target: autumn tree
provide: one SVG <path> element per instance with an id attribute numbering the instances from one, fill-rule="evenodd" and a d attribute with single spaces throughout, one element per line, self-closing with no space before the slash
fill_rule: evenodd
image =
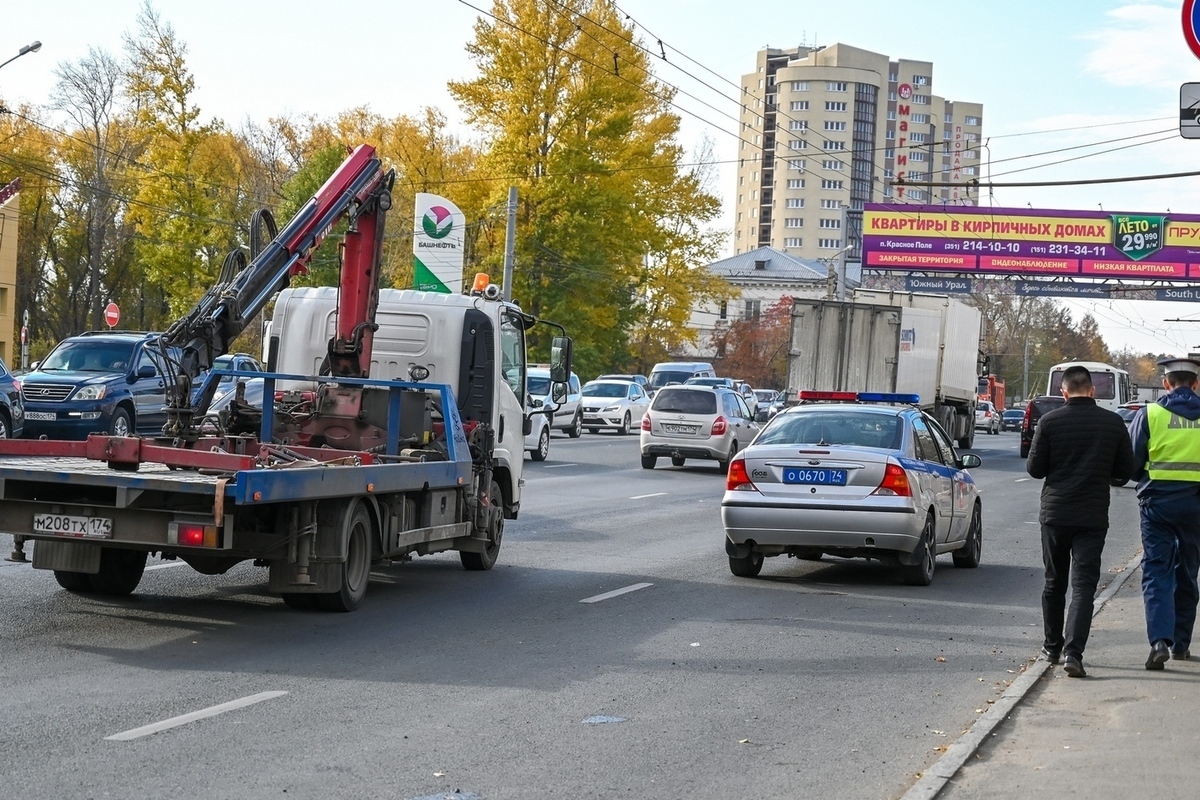
<path id="1" fill-rule="evenodd" d="M 473 80 L 450 82 L 451 92 L 484 135 L 487 171 L 519 186 L 517 254 L 513 294 L 529 312 L 567 324 L 576 339 L 576 359 L 582 373 L 628 364 L 631 353 L 630 330 L 666 308 L 693 307 L 695 294 L 683 262 L 707 251 L 694 232 L 716 216 L 716 205 L 699 180 L 687 173 L 678 141 L 679 118 L 669 110 L 673 92 L 654 78 L 645 52 L 636 45 L 631 29 L 607 1 L 580 0 L 546 3 L 535 0 L 495 0 L 491 18 L 480 17 L 467 49 L 480 71 Z M 492 205 L 504 204 L 506 188 L 496 187 Z M 483 261 L 499 262 L 498 249 Z"/>
<path id="2" fill-rule="evenodd" d="M 719 323 L 712 335 L 711 343 L 717 354 L 717 369 L 720 374 L 733 376 L 746 381 L 756 388 L 780 388 L 786 386 L 791 329 L 793 298 L 785 295 L 767 308 L 761 316 Z"/>

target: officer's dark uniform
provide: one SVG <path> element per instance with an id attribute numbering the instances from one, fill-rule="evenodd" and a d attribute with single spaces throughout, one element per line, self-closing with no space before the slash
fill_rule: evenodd
<path id="1" fill-rule="evenodd" d="M 1200 593 L 1196 575 L 1200 567 L 1200 398 L 1189 386 L 1181 385 L 1138 413 L 1132 425 L 1135 458 L 1139 466 L 1137 491 L 1141 512 L 1143 591 L 1148 638 L 1152 649 L 1145 668 L 1162 669 L 1170 653 L 1174 658 L 1188 658 Z M 1158 363 L 1168 372 L 1200 373 L 1200 361 L 1189 359 L 1166 359 Z"/>

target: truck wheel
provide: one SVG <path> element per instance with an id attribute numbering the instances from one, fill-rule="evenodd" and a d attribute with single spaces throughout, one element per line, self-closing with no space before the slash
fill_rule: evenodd
<path id="1" fill-rule="evenodd" d="M 582 411 L 576 413 L 572 426 L 567 431 L 569 438 L 580 438 L 583 432 Z"/>
<path id="2" fill-rule="evenodd" d="M 466 570 L 477 571 L 490 570 L 496 562 L 502 541 L 504 524 L 503 515 L 500 511 L 503 504 L 503 497 L 499 484 L 493 480 L 491 484 L 490 495 L 490 504 L 498 510 L 492 516 L 492 524 L 488 534 L 489 542 L 483 552 L 470 552 L 460 551 L 460 559 L 463 566 Z"/>
<path id="3" fill-rule="evenodd" d="M 346 510 L 345 523 L 348 529 L 347 558 L 341 565 L 340 588 L 337 592 L 317 595 L 320 608 L 329 611 L 347 612 L 354 611 L 361 603 L 367 590 L 372 556 L 372 528 L 370 515 L 362 503 L 353 500 Z"/>
<path id="4" fill-rule="evenodd" d="M 54 570 L 55 579 L 62 588 L 73 592 L 87 592 L 90 588 L 90 574 L 60 570 Z"/>
<path id="5" fill-rule="evenodd" d="M 543 429 L 539 437 L 537 447 L 530 452 L 532 460 L 539 462 L 545 461 L 548 455 L 550 444 L 550 436 L 549 427 Z"/>
<path id="6" fill-rule="evenodd" d="M 970 449 L 973 447 L 975 432 L 972 427 L 967 434 L 957 440 L 959 447 L 966 449 Z"/>
<path id="7" fill-rule="evenodd" d="M 87 576 L 92 590 L 99 594 L 114 596 L 125 596 L 134 592 L 141 580 L 147 559 L 147 552 L 112 548 L 101 548 L 100 570 L 95 574 Z"/>

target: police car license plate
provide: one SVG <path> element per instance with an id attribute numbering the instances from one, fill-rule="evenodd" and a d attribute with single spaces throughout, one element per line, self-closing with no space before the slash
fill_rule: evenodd
<path id="1" fill-rule="evenodd" d="M 781 481 L 785 484 L 832 485 L 842 486 L 847 483 L 847 470 L 840 469 L 784 468 Z"/>
<path id="2" fill-rule="evenodd" d="M 91 538 L 108 539 L 112 538 L 112 520 L 108 518 L 89 517 L 54 514 L 39 514 L 34 516 L 33 531 L 39 533 L 78 538 Z"/>

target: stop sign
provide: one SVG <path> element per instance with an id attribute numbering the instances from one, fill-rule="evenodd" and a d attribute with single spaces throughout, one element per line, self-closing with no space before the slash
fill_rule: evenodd
<path id="1" fill-rule="evenodd" d="M 115 302 L 110 302 L 106 307 L 104 311 L 104 319 L 107 325 L 111 328 L 115 327 L 118 323 L 120 319 L 120 312 L 119 308 Z"/>

